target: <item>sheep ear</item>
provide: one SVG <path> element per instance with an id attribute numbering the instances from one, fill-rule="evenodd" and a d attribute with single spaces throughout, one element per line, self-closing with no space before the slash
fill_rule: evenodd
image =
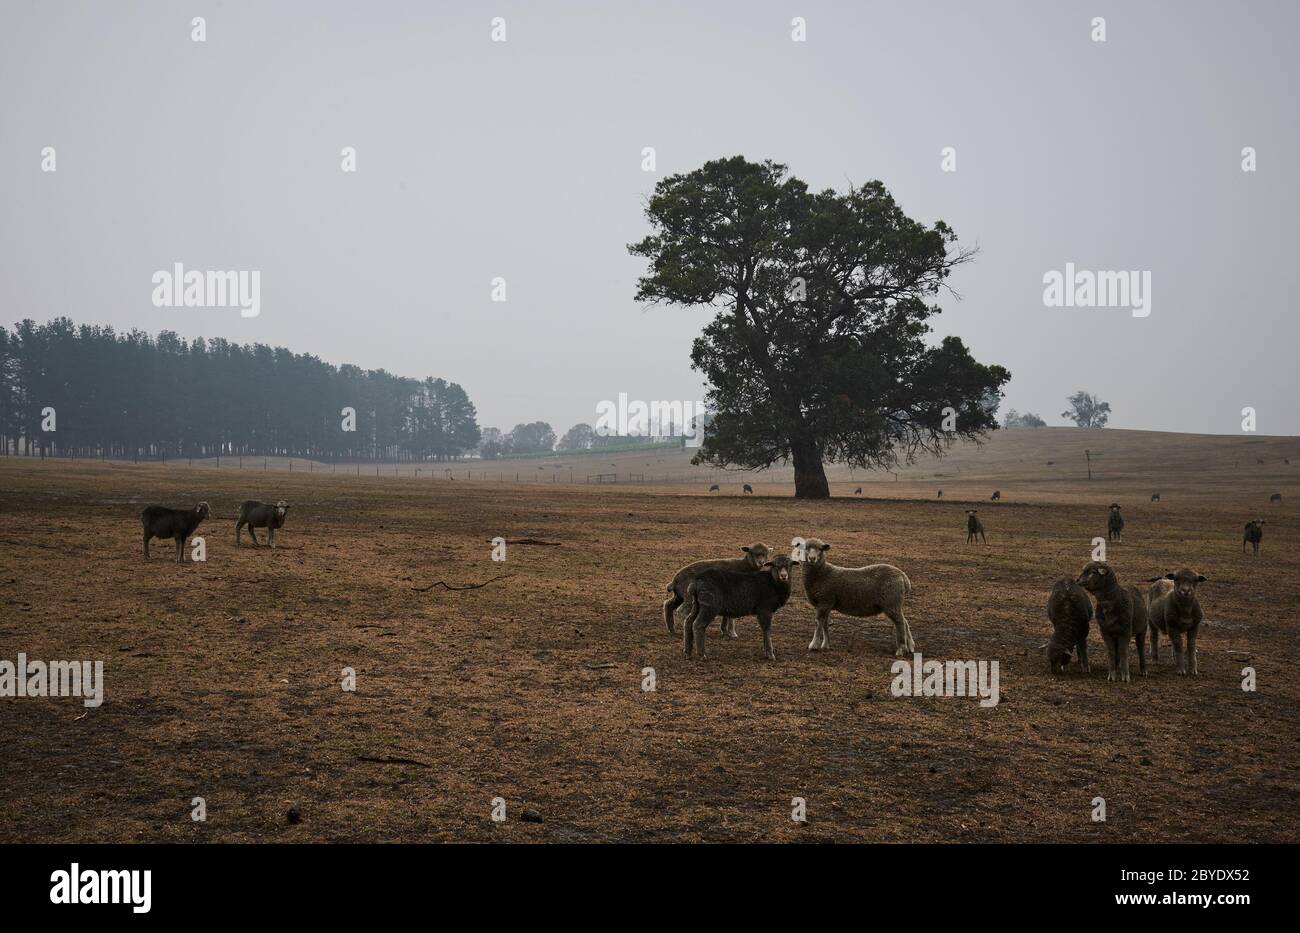
<path id="1" fill-rule="evenodd" d="M 823 543 L 821 550 L 823 551 L 827 551 L 831 549 L 831 545 L 828 543 Z"/>
<path id="2" fill-rule="evenodd" d="M 762 568 L 769 568 L 775 565 L 771 561 L 767 561 L 762 564 Z"/>
<path id="3" fill-rule="evenodd" d="M 1198 575 L 1197 582 L 1207 582 L 1208 578 L 1203 575 Z"/>
<path id="4" fill-rule="evenodd" d="M 748 546 L 742 546 L 741 550 L 746 553 L 750 553 L 750 547 Z"/>
<path id="5" fill-rule="evenodd" d="M 1164 575 L 1164 579 L 1176 580 L 1176 574 L 1171 572 Z"/>

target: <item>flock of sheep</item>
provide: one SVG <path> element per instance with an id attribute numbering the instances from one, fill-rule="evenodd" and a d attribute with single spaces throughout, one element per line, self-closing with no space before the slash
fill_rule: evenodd
<path id="1" fill-rule="evenodd" d="M 183 562 L 183 550 L 186 540 L 211 513 L 209 504 L 204 500 L 191 509 L 174 509 L 161 506 L 147 506 L 141 513 L 144 559 L 150 559 L 149 544 L 152 538 L 175 540 L 177 563 Z M 247 500 L 242 504 L 237 520 L 235 536 L 236 544 L 240 543 L 240 532 L 246 525 L 255 547 L 259 545 L 254 528 L 266 528 L 270 546 L 274 547 L 275 531 L 284 525 L 289 505 L 282 499 L 273 506 L 254 500 Z"/>
<path id="2" fill-rule="evenodd" d="M 814 537 L 798 542 L 800 557 L 774 556 L 761 541 L 743 548 L 744 558 L 695 561 L 679 570 L 667 587 L 663 610 L 668 633 L 676 635 L 675 612 L 685 604 L 689 607 L 684 629 L 684 654 L 705 657 L 705 632 L 714 619 L 720 619 L 724 637 L 736 639 L 735 618 L 757 616 L 762 633 L 764 657 L 776 660 L 770 634 L 772 618 L 790 599 L 794 564 L 801 563 L 806 600 L 815 612 L 815 630 L 808 650 L 828 648 L 831 612 L 862 618 L 885 614 L 894 625 L 895 657 L 906 658 L 916 650 L 903 603 L 912 591 L 911 581 L 901 569 L 882 563 L 853 568 L 834 565 L 826 557 L 832 545 Z M 1187 568 L 1148 580 L 1148 590 L 1121 584 L 1114 570 L 1104 561 L 1088 562 L 1077 579 L 1057 579 L 1046 604 L 1053 634 L 1046 646 L 1049 670 L 1062 674 L 1074 658 L 1082 672 L 1090 672 L 1086 645 L 1090 622 L 1095 619 L 1107 651 L 1108 681 L 1129 681 L 1128 645 L 1135 644 L 1140 674 L 1147 674 L 1145 640 L 1149 630 L 1152 663 L 1158 662 L 1160 633 L 1172 642 L 1178 674 L 1197 675 L 1196 636 L 1203 617 L 1196 589 L 1207 577 Z M 182 562 L 185 541 L 211 513 L 207 502 L 200 502 L 191 510 L 149 506 L 141 514 L 145 560 L 151 538 L 175 540 L 177 562 Z M 254 529 L 266 528 L 268 544 L 274 548 L 275 531 L 284 526 L 289 506 L 283 499 L 273 505 L 247 499 L 240 508 L 235 531 L 236 545 L 246 525 L 255 547 L 259 545 Z M 1119 504 L 1111 503 L 1107 522 L 1108 540 L 1121 542 L 1124 522 Z M 1258 556 L 1264 519 L 1247 522 L 1242 539 Z M 977 510 L 967 510 L 967 543 L 987 538 Z"/>
<path id="3" fill-rule="evenodd" d="M 685 604 L 684 645 L 686 657 L 705 657 L 705 632 L 714 619 L 720 619 L 723 637 L 736 638 L 734 619 L 756 615 L 762 631 L 764 657 L 776 660 L 770 634 L 772 618 L 791 596 L 793 565 L 801 563 L 806 600 L 815 610 L 815 630 L 808 650 L 827 649 L 831 612 L 863 618 L 884 614 L 894 623 L 895 657 L 906 658 L 916 649 L 904 610 L 904 601 L 911 594 L 912 584 L 902 569 L 883 563 L 853 568 L 834 565 L 826 558 L 831 545 L 817 538 L 795 540 L 802 557 L 774 556 L 763 542 L 743 547 L 743 558 L 699 560 L 680 568 L 668 585 L 662 613 L 669 633 L 676 635 L 675 612 Z M 1074 655 L 1081 671 L 1090 672 L 1086 645 L 1090 623 L 1095 619 L 1107 651 L 1108 681 L 1129 682 L 1128 643 L 1135 642 L 1140 674 L 1147 674 L 1146 636 L 1149 631 L 1152 664 L 1159 662 L 1159 637 L 1163 633 L 1173 646 L 1177 673 L 1198 676 L 1196 638 L 1203 616 L 1196 589 L 1208 578 L 1187 567 L 1149 580 L 1147 590 L 1121 583 L 1113 569 L 1105 561 L 1088 562 L 1078 577 L 1057 579 L 1047 602 L 1047 614 L 1054 632 L 1046 646 L 1048 666 L 1053 674 L 1065 673 Z M 1120 504 L 1111 503 L 1107 523 L 1108 540 L 1121 542 L 1124 525 Z M 986 536 L 977 510 L 967 510 L 967 544 Z M 1251 543 L 1258 556 L 1263 518 L 1246 524 L 1242 544 Z"/>

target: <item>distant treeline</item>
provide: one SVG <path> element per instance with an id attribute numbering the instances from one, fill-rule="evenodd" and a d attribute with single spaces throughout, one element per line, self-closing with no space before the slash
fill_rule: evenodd
<path id="1" fill-rule="evenodd" d="M 110 327 L 80 325 L 62 317 L 42 326 L 25 319 L 10 330 L 0 327 L 0 448 L 5 453 L 148 458 L 231 455 L 266 455 L 329 459 L 453 460 L 474 449 L 481 439 L 475 408 L 460 385 L 433 378 L 419 380 L 349 365 L 334 366 L 315 357 L 261 344 L 241 345 L 218 339 L 186 341 L 169 331 L 154 338 L 136 330 L 119 335 Z M 345 430 L 345 408 L 355 409 L 355 431 Z"/>

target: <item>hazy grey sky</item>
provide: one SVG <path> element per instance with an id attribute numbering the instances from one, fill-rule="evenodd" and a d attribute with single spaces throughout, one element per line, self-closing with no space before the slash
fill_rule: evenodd
<path id="1" fill-rule="evenodd" d="M 956 274 L 935 334 L 959 333 L 980 361 L 1004 364 L 1013 374 L 1004 404 L 1059 422 L 1066 394 L 1085 387 L 1113 403 L 1113 427 L 1236 433 L 1244 405 L 1257 408 L 1261 434 L 1300 434 L 1296 260 L 1300 3 L 1291 2 L 586 2 L 4 2 L 0 4 L 0 292 L 4 323 L 66 315 L 77 321 L 271 344 L 411 376 L 440 375 L 466 387 L 485 427 L 546 419 L 561 433 L 606 398 L 701 399 L 701 379 L 689 369 L 689 343 L 707 320 L 703 311 L 640 309 L 631 300 L 643 265 L 624 248 L 646 232 L 641 208 L 657 179 L 719 157 L 774 158 L 817 188 L 880 178 L 916 220 L 944 219 L 982 255 Z M 261 270 L 262 314 L 153 307 L 151 274 L 178 261 L 191 268 Z M 1153 308 L 1146 319 L 1116 309 L 1044 308 L 1042 275 L 1069 262 L 1081 269 L 1150 270 Z M 356 147 L 358 172 L 340 171 L 342 147 Z M 206 17 L 207 42 L 191 42 L 191 17 Z M 506 17 L 507 42 L 491 42 L 491 17 Z M 506 277 L 508 301 L 490 301 L 492 277 Z M 957 172 L 940 171 L 943 147 L 956 147 Z M 1258 171 L 1240 170 L 1244 146 L 1258 150 Z M 1090 41 L 1094 16 L 1106 17 L 1107 42 Z M 57 172 L 40 171 L 44 146 L 56 147 Z M 658 172 L 641 171 L 644 146 L 656 147 Z M 794 16 L 806 18 L 807 42 L 790 40 Z"/>

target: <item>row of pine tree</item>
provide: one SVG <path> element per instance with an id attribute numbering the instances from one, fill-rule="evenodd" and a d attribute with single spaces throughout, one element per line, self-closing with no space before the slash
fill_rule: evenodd
<path id="1" fill-rule="evenodd" d="M 121 334 L 108 327 L 75 324 L 65 317 L 42 325 L 26 319 L 9 330 L 0 326 L 0 449 L 6 454 L 152 459 L 230 455 L 290 456 L 328 460 L 451 460 L 473 450 L 481 439 L 475 408 L 461 386 L 438 378 L 412 379 L 349 365 L 336 366 L 309 355 L 260 344 L 242 345 L 219 339 L 185 341 L 170 331 L 154 337 L 136 330 Z"/>

